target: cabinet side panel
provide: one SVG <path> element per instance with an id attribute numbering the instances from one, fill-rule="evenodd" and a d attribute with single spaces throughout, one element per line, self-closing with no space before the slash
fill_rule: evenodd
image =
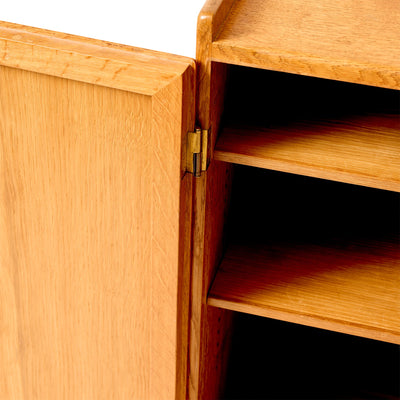
<path id="1" fill-rule="evenodd" d="M 194 201 L 193 255 L 190 334 L 190 366 L 189 399 L 218 399 L 222 394 L 229 350 L 232 312 L 206 306 L 207 293 L 223 253 L 223 237 L 225 217 L 228 207 L 231 182 L 231 168 L 229 164 L 212 161 L 206 173 L 196 181 Z M 208 1 L 199 16 L 197 35 L 197 118 L 202 128 L 211 128 L 209 159 L 213 159 L 213 149 L 218 134 L 220 121 L 223 110 L 225 82 L 228 66 L 211 62 L 211 47 L 212 38 L 222 24 L 234 1 L 225 1 Z"/>
<path id="2" fill-rule="evenodd" d="M 152 97 L 0 66 L 0 304 L 1 348 L 0 367 L 0 398 L 55 399 L 151 399 L 154 371 L 171 379 L 164 379 L 165 399 L 174 398 L 177 371 L 163 355 L 176 355 L 178 258 L 181 173 L 180 168 L 181 149 L 175 146 L 170 147 L 173 172 L 168 174 L 168 191 L 160 190 L 153 176 L 160 172 L 155 149 L 159 144 L 159 137 L 154 137 Z M 162 231 L 169 237 L 164 243 L 159 240 Z M 160 336 L 165 337 L 161 344 L 151 345 Z M 170 207 L 163 208 L 166 198 Z"/>
<path id="3" fill-rule="evenodd" d="M 223 238 L 225 215 L 228 208 L 231 179 L 231 168 L 229 164 L 211 161 L 208 171 L 196 181 L 194 201 L 194 220 L 190 336 L 190 349 L 189 400 L 205 399 L 210 400 L 220 398 L 223 390 L 229 351 L 232 315 L 231 311 L 217 309 L 206 305 L 207 293 L 223 252 Z M 225 82 L 227 66 L 211 62 L 211 46 L 213 38 L 217 35 L 235 1 L 231 0 L 209 0 L 205 4 L 198 17 L 196 54 L 197 62 L 197 97 L 196 108 L 198 121 L 202 128 L 211 128 L 209 159 L 213 159 L 213 150 L 218 133 L 221 116 L 223 111 Z"/>

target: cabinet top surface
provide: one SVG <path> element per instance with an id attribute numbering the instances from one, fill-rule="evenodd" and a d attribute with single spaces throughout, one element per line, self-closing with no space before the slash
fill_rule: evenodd
<path id="1" fill-rule="evenodd" d="M 75 80 L 134 92 L 146 95 L 153 95 L 183 73 L 190 66 L 194 69 L 194 61 L 189 58 L 102 41 L 0 21 L 0 65 L 22 69 Z"/>
<path id="2" fill-rule="evenodd" d="M 263 61 L 268 69 L 286 70 L 286 72 L 301 73 L 335 79 L 335 67 L 337 74 L 342 74 L 346 78 L 345 72 L 357 67 L 360 75 L 364 73 L 364 77 L 349 77 L 349 81 L 387 87 L 398 88 L 400 69 L 400 2 L 396 0 L 320 0 L 316 1 L 304 0 L 239 0 L 234 5 L 228 17 L 213 44 L 213 59 L 226 58 L 233 48 L 239 51 L 233 58 L 232 63 L 260 66 Z M 375 80 L 381 79 L 385 82 L 375 82 L 371 77 L 371 73 L 387 75 L 383 78 L 375 76 Z M 327 69 L 332 69 L 328 74 Z M 277 65 L 275 69 L 273 63 Z"/>

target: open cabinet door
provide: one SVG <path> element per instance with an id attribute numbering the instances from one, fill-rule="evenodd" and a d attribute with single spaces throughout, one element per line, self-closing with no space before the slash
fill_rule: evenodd
<path id="1" fill-rule="evenodd" d="M 185 173 L 185 136 L 194 123 L 194 61 L 189 59 L 5 23 L 0 23 L 0 399 L 123 399 L 154 400 L 183 399 L 186 395 L 188 315 L 192 186 L 192 175 Z"/>

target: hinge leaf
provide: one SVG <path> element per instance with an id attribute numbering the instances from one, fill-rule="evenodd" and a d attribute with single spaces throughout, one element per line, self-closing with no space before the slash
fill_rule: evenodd
<path id="1" fill-rule="evenodd" d="M 208 148 L 209 142 L 208 138 L 209 134 L 209 130 L 204 130 L 197 128 L 192 132 L 188 132 L 187 143 L 186 170 L 192 174 L 197 177 L 201 176 L 201 172 L 207 170 L 208 164 Z"/>

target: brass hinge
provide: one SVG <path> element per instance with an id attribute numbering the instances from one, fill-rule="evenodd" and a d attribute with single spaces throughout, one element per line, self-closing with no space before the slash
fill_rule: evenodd
<path id="1" fill-rule="evenodd" d="M 202 171 L 206 171 L 209 163 L 208 154 L 209 130 L 203 130 L 197 127 L 194 132 L 188 132 L 187 145 L 187 171 L 192 173 L 196 177 L 200 177 Z"/>

